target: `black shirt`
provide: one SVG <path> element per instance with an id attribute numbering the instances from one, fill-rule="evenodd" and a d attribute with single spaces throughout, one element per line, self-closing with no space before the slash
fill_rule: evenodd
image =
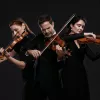
<path id="1" fill-rule="evenodd" d="M 23 38 L 23 40 L 19 42 L 15 45 L 13 49 L 14 49 L 14 50 L 18 55 L 20 60 L 26 62 L 27 60 L 28 64 L 27 62 L 26 66 L 22 71 L 23 75 L 22 73 L 23 76 L 23 79 L 27 81 L 30 80 L 34 79 L 33 78 L 33 63 L 34 65 L 33 57 L 29 56 L 26 56 L 25 53 L 27 49 L 26 47 L 27 47 L 29 42 L 33 40 L 35 37 L 35 35 L 30 33 L 31 34 L 29 34 Z"/>

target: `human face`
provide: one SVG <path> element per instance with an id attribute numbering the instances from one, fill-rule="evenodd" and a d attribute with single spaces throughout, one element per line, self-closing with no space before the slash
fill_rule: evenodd
<path id="1" fill-rule="evenodd" d="M 12 32 L 12 37 L 13 39 L 15 35 L 16 36 L 19 37 L 24 31 L 25 30 L 25 26 L 23 25 L 19 25 L 13 24 L 15 25 L 10 26 L 10 28 Z"/>
<path id="2" fill-rule="evenodd" d="M 80 20 L 73 25 L 71 23 L 71 32 L 75 34 L 79 34 L 83 32 L 84 31 L 85 23 L 83 20 Z"/>
<path id="3" fill-rule="evenodd" d="M 40 28 L 44 36 L 49 38 L 50 37 L 54 34 L 55 30 L 54 29 L 54 25 L 53 21 L 51 25 L 49 21 L 47 21 L 43 23 L 40 25 Z"/>

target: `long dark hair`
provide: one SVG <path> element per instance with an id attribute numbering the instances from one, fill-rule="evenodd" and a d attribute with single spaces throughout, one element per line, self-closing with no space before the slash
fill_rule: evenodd
<path id="1" fill-rule="evenodd" d="M 67 26 L 66 31 L 68 34 L 71 32 L 71 28 L 70 25 L 72 24 L 73 25 L 79 21 L 79 20 L 83 20 L 85 23 L 86 25 L 87 21 L 84 17 L 77 15 L 75 15 L 75 16 L 70 22 Z"/>

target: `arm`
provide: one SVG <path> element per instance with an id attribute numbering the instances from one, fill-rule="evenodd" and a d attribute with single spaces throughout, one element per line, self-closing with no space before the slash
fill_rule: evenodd
<path id="1" fill-rule="evenodd" d="M 11 56 L 12 53 L 4 52 L 6 53 L 4 53 L 7 60 L 18 66 L 19 67 L 17 68 L 24 69 L 26 64 L 24 63 L 26 62 L 22 61 L 16 59 L 12 57 L 14 55 Z"/>
<path id="2" fill-rule="evenodd" d="M 10 52 L 9 53 L 12 57 L 15 56 L 16 52 L 13 50 Z M 3 59 L 0 59 L 0 63 L 1 63 L 7 60 L 7 59 L 4 55 Z"/>
<path id="3" fill-rule="evenodd" d="M 42 53 L 38 50 L 34 50 L 36 49 L 32 50 L 27 50 L 28 55 L 30 55 L 34 57 L 36 60 L 41 54 Z"/>
<path id="4" fill-rule="evenodd" d="M 84 38 L 84 34 L 73 34 L 69 35 L 65 35 L 63 39 L 67 42 L 75 40 L 80 38 Z"/>
<path id="5" fill-rule="evenodd" d="M 38 44 L 39 44 L 41 37 L 41 36 L 38 36 L 30 42 L 28 44 L 26 47 L 27 49 L 25 53 L 28 57 L 30 55 L 33 56 L 35 58 L 39 57 L 41 54 L 41 52 L 40 52 Z M 44 37 L 42 37 L 42 38 L 43 38 Z"/>
<path id="6" fill-rule="evenodd" d="M 19 67 L 21 69 L 22 69 L 26 66 L 25 65 L 24 61 L 20 61 L 12 57 L 16 54 L 14 50 L 13 51 L 9 53 L 6 51 L 5 52 L 3 48 L 2 47 L 1 52 L 4 52 L 4 58 L 2 62 L 7 60 L 13 63 Z"/>
<path id="7" fill-rule="evenodd" d="M 94 61 L 100 58 L 100 52 L 99 54 L 95 54 L 87 44 L 86 47 L 86 54 L 89 58 L 90 59 L 93 61 Z"/>
<path id="8" fill-rule="evenodd" d="M 82 34 L 78 33 L 80 34 L 75 34 L 65 35 L 63 39 L 67 42 L 72 41 L 77 39 L 84 38 L 84 37 L 89 39 L 92 40 L 96 39 L 96 35 L 92 33 L 80 33 Z"/>
<path id="9" fill-rule="evenodd" d="M 26 51 L 30 49 L 37 48 L 37 45 L 38 37 L 35 38 L 28 42 L 27 43 L 24 47 L 26 50 Z"/>
<path id="10" fill-rule="evenodd" d="M 11 62 L 17 66 L 19 67 L 17 68 L 24 69 L 26 65 L 24 61 L 21 61 L 14 58 L 10 56 L 6 58 L 8 59 L 7 60 Z"/>

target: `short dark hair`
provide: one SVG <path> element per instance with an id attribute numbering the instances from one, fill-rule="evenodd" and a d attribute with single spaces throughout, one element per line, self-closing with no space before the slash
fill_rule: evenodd
<path id="1" fill-rule="evenodd" d="M 38 21 L 38 25 L 39 25 L 47 21 L 49 21 L 50 24 L 52 24 L 53 20 L 52 21 L 52 17 L 47 14 L 42 14 L 44 15 L 39 16 Z"/>

